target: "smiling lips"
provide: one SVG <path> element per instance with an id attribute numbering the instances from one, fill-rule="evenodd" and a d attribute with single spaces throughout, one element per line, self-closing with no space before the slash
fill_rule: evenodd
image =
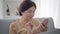
<path id="1" fill-rule="evenodd" d="M 29 16 L 31 18 L 34 16 Z"/>

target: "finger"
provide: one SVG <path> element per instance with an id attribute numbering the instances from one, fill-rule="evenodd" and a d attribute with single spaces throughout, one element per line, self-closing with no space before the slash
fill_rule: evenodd
<path id="1" fill-rule="evenodd" d="M 41 28 L 42 25 L 40 23 L 40 28 L 39 26 L 41 33 L 43 30 L 42 26 Z"/>
<path id="2" fill-rule="evenodd" d="M 42 24 L 41 27 L 43 29 L 42 32 L 46 31 L 46 26 L 45 28 Z"/>
<path id="3" fill-rule="evenodd" d="M 43 23 L 48 24 L 48 19 L 45 19 L 43 22 Z"/>
<path id="4" fill-rule="evenodd" d="M 48 30 L 46 29 L 48 28 L 42 25 L 41 27 L 43 30 L 44 31 Z"/>
<path id="5" fill-rule="evenodd" d="M 28 23 L 24 26 L 27 28 L 32 30 L 33 26 L 31 23 Z"/>
<path id="6" fill-rule="evenodd" d="M 48 28 L 48 24 L 41 24 L 46 28 Z"/>
<path id="7" fill-rule="evenodd" d="M 42 23 L 42 24 L 44 27 L 48 27 L 48 24 L 46 24 Z"/>
<path id="8" fill-rule="evenodd" d="M 46 18 L 43 23 L 42 22 L 43 26 L 47 27 L 48 25 L 48 20 Z"/>
<path id="9" fill-rule="evenodd" d="M 25 26 L 30 26 L 31 24 L 30 23 L 26 23 Z"/>

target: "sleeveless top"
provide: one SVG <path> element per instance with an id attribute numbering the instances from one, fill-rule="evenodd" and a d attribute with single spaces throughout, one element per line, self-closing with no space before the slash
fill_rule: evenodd
<path id="1" fill-rule="evenodd" d="M 26 29 L 24 25 L 19 23 L 19 19 L 17 20 L 16 20 L 10 24 L 9 29 L 9 34 L 29 34 L 28 30 Z M 33 19 L 32 22 L 33 26 L 34 24 L 33 30 L 34 28 L 33 32 L 33 34 L 41 33 L 40 32 L 40 30 L 39 29 L 35 29 L 35 27 L 37 27 L 38 26 L 40 22 L 39 19 Z"/>

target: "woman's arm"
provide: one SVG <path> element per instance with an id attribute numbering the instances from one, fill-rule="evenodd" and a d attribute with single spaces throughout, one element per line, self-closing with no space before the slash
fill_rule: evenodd
<path id="1" fill-rule="evenodd" d="M 16 32 L 12 29 L 14 28 L 13 24 L 10 24 L 9 30 L 9 34 L 16 34 Z"/>
<path id="2" fill-rule="evenodd" d="M 23 28 L 19 30 L 17 34 L 31 34 L 29 30 L 25 28 Z"/>

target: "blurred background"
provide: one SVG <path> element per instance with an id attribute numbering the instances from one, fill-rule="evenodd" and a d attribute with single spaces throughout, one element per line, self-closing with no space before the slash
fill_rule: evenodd
<path id="1" fill-rule="evenodd" d="M 60 28 L 60 0 L 31 0 L 36 3 L 37 7 L 34 18 L 45 18 L 52 17 L 54 22 L 54 27 L 58 29 Z M 22 17 L 18 15 L 18 10 L 17 10 L 22 1 L 25 1 L 23 0 L 0 0 L 0 19 L 18 19 Z"/>

